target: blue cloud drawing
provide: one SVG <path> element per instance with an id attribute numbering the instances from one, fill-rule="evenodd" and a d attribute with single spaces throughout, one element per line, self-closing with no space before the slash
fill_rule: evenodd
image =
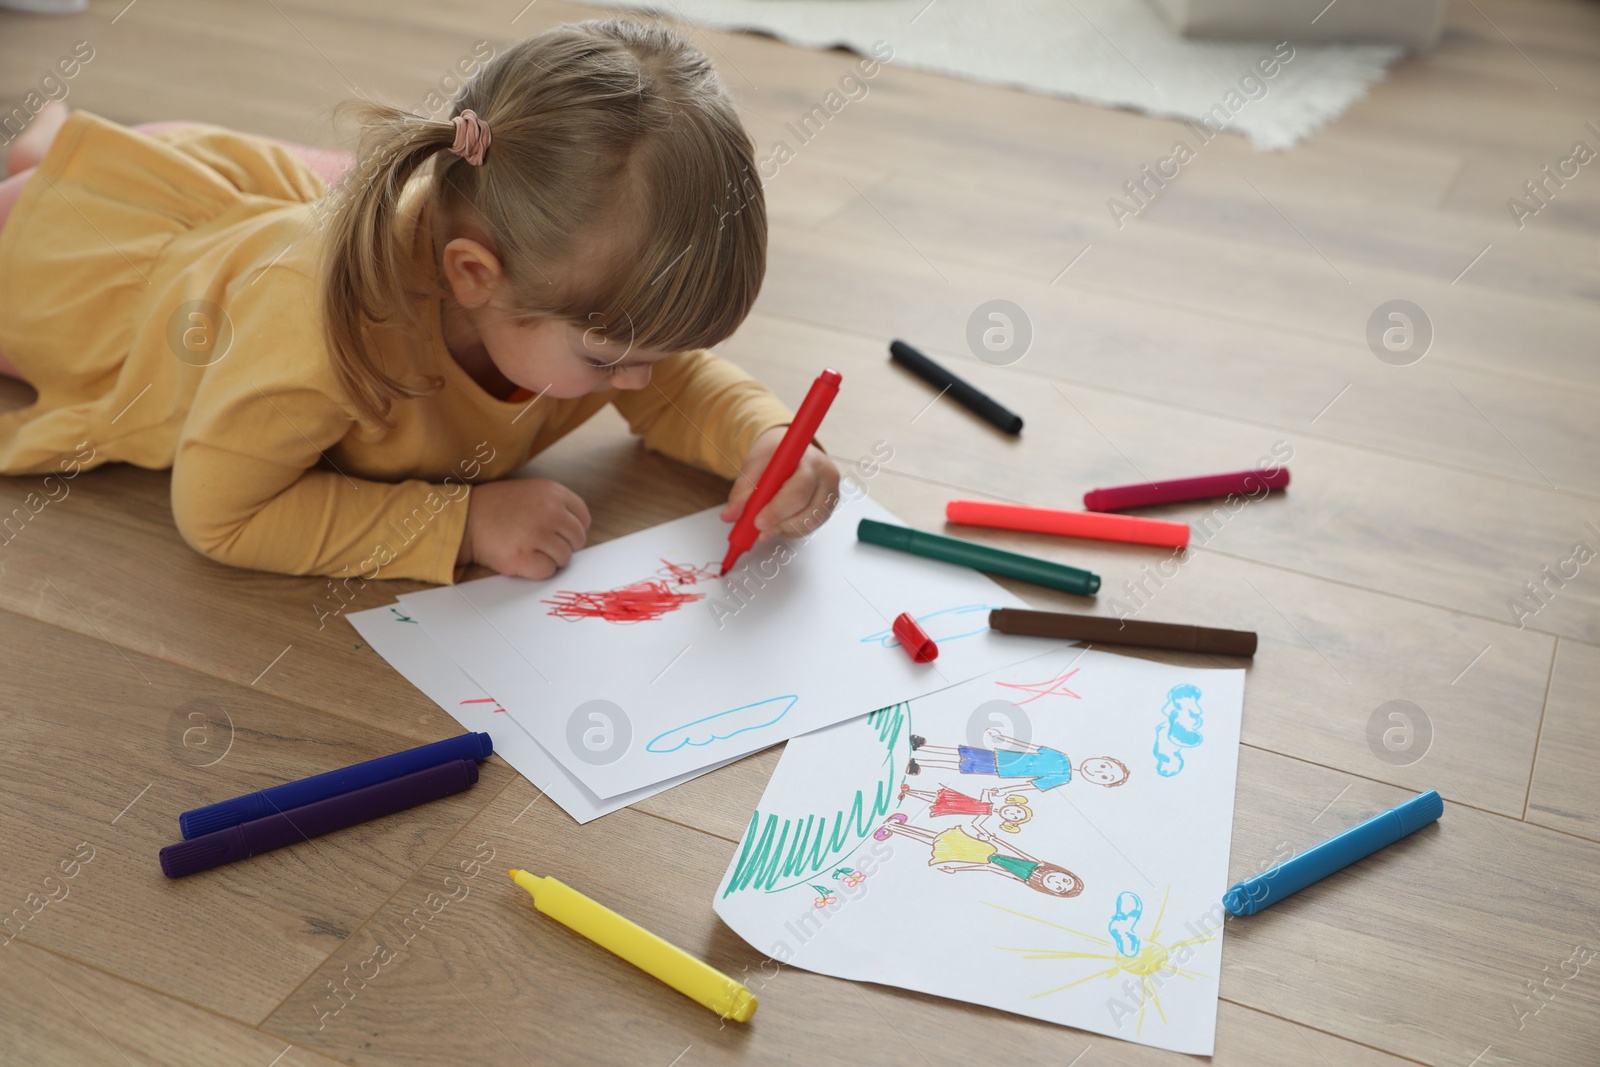
<path id="1" fill-rule="evenodd" d="M 646 751 L 658 754 L 674 752 L 686 746 L 703 747 L 719 740 L 724 740 L 742 733 L 772 725 L 782 719 L 792 708 L 798 699 L 797 695 L 786 695 L 765 700 L 718 713 L 669 729 L 651 739 L 645 747 Z"/>
<path id="2" fill-rule="evenodd" d="M 1153 748 L 1158 774 L 1165 777 L 1175 776 L 1184 769 L 1183 749 L 1195 747 L 1202 743 L 1203 711 L 1199 704 L 1201 690 L 1192 684 L 1180 684 L 1169 690 L 1167 701 L 1162 710 L 1162 719 L 1156 729 Z"/>
<path id="3" fill-rule="evenodd" d="M 988 612 L 994 609 L 988 604 L 971 604 L 944 609 L 920 616 L 914 616 L 915 620 L 935 643 L 949 641 L 989 631 Z M 901 646 L 891 627 L 859 639 L 861 643 L 878 643 L 887 649 Z"/>
<path id="4" fill-rule="evenodd" d="M 1142 900 L 1138 895 L 1130 891 L 1123 891 L 1117 898 L 1116 911 L 1109 922 L 1107 929 L 1115 943 L 1118 954 L 1125 957 L 1137 957 L 1141 949 L 1141 940 L 1134 930 L 1142 914 Z"/>

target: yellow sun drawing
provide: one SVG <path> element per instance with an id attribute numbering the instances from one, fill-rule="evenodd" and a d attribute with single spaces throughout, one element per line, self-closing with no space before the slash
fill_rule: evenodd
<path id="1" fill-rule="evenodd" d="M 1166 891 L 1151 934 L 1140 940 L 1138 951 L 1131 955 L 1123 955 L 1111 939 L 1078 931 L 1038 917 L 986 902 L 987 906 L 1076 936 L 1091 944 L 1103 946 L 1109 951 L 1100 952 L 1068 949 L 995 947 L 1000 950 L 1021 953 L 1027 960 L 1059 960 L 1080 959 L 1106 961 L 1111 965 L 1062 985 L 1033 994 L 1033 998 L 1048 996 L 1099 978 L 1110 980 L 1121 972 L 1138 978 L 1138 1013 L 1136 1035 L 1141 1032 L 1147 1006 L 1152 1005 L 1164 1025 L 1167 1021 L 1159 995 L 1160 985 L 1172 978 L 1192 979 L 1207 976 L 1182 966 L 1192 953 L 1193 946 L 1215 940 L 1215 931 L 1207 931 L 1166 946 L 1159 942 L 1162 920 L 1170 893 L 1170 885 Z"/>

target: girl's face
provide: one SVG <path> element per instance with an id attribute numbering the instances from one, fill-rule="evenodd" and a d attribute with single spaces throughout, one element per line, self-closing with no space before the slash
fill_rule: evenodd
<path id="1" fill-rule="evenodd" d="M 599 331 L 554 318 L 517 320 L 492 305 L 478 310 L 474 317 L 480 338 L 492 362 L 507 379 L 536 393 L 564 400 L 607 389 L 639 390 L 651 383 L 651 365 L 671 353 L 642 350 L 629 345 L 626 338 L 604 338 Z"/>
<path id="2" fill-rule="evenodd" d="M 1049 892 L 1056 895 L 1075 895 L 1080 884 L 1066 871 L 1049 871 L 1042 877 L 1041 882 L 1045 889 Z"/>
<path id="3" fill-rule="evenodd" d="M 1020 825 L 1028 821 L 1031 817 L 1031 813 L 1027 808 L 1013 804 L 1006 804 L 999 809 L 998 813 L 1005 821 L 1015 825 Z"/>
<path id="4" fill-rule="evenodd" d="M 455 298 L 455 305 L 446 309 L 445 340 L 459 361 L 479 343 L 496 369 L 508 380 L 537 394 L 565 400 L 608 389 L 643 389 L 650 383 L 651 365 L 672 353 L 646 350 L 632 344 L 628 331 L 616 330 L 608 340 L 594 323 L 576 323 L 550 318 L 517 318 L 506 296 L 507 278 L 500 262 L 482 241 L 458 236 L 444 244 L 442 259 L 444 273 Z M 585 242 L 579 262 L 572 269 L 580 282 L 591 278 L 608 263 L 598 245 Z"/>

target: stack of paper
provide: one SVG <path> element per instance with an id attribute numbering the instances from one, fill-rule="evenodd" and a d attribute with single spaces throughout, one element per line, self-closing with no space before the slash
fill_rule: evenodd
<path id="1" fill-rule="evenodd" d="M 349 618 L 371 646 L 468 729 L 489 731 L 501 755 L 579 821 L 587 821 L 777 742 L 950 686 L 1058 647 L 1055 641 L 995 634 L 986 624 L 990 608 L 1027 606 L 985 576 L 965 568 L 857 542 L 854 529 L 861 518 L 898 521 L 875 501 L 862 497 L 841 504 L 829 521 L 807 538 L 773 542 L 746 554 L 727 577 L 717 576 L 728 528 L 711 509 L 579 552 L 555 578 L 539 582 L 500 576 L 404 595 L 399 606 L 356 613 Z M 890 632 L 893 618 L 909 612 L 940 647 L 935 662 L 915 664 Z"/>

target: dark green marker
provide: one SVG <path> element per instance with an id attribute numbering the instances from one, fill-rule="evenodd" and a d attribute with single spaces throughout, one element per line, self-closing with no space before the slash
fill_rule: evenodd
<path id="1" fill-rule="evenodd" d="M 862 518 L 858 526 L 858 539 L 864 542 L 1001 575 L 1016 578 L 1079 595 L 1094 596 L 1102 583 L 1100 577 L 1092 572 L 970 542 Z"/>

